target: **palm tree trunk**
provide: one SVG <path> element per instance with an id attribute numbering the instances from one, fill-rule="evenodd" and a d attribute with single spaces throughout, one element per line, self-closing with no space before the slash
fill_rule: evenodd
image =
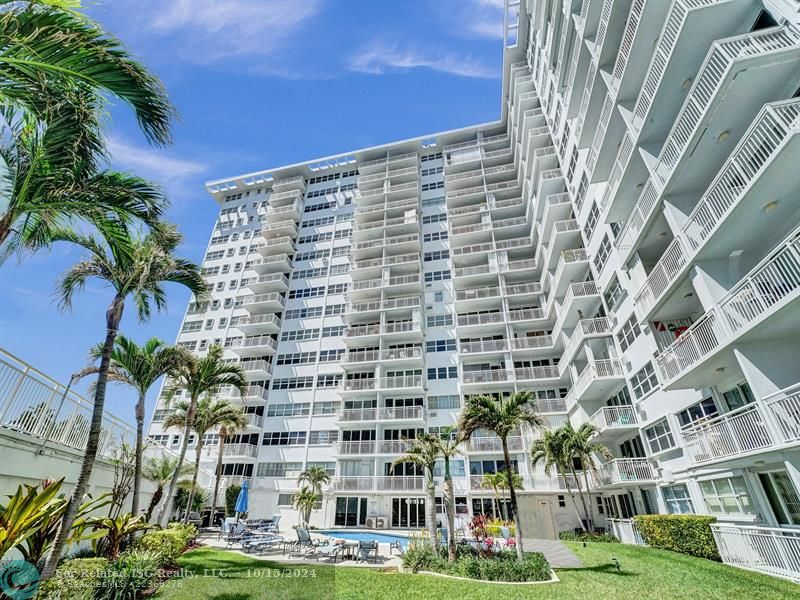
<path id="1" fill-rule="evenodd" d="M 573 466 L 571 464 L 570 469 L 572 475 L 575 480 L 578 491 L 584 511 L 584 513 L 586 520 L 586 525 L 590 524 L 589 523 L 589 515 L 588 508 L 586 502 L 580 482 L 580 479 L 575 471 Z M 587 527 L 584 525 L 582 525 L 582 529 L 587 532 Z"/>
<path id="2" fill-rule="evenodd" d="M 135 444 L 135 455 L 133 491 L 132 505 L 131 512 L 134 517 L 138 515 L 141 487 L 142 469 L 142 465 L 144 445 L 144 432 L 145 400 L 145 394 L 140 392 L 135 411 L 137 434 Z"/>
<path id="3" fill-rule="evenodd" d="M 201 458 L 202 446 L 202 436 L 200 432 L 197 432 L 196 455 L 193 476 L 189 493 L 187 505 L 184 517 L 184 523 L 188 525 L 189 515 L 192 510 L 193 501 L 195 496 L 195 490 L 197 483 Z"/>
<path id="4" fill-rule="evenodd" d="M 515 537 L 517 557 L 520 562 L 524 559 L 521 526 L 518 511 L 516 492 L 514 488 L 512 465 L 506 436 L 501 439 L 508 485 L 510 493 L 510 501 L 512 517 L 515 527 Z"/>
<path id="5" fill-rule="evenodd" d="M 107 378 L 114 343 L 124 307 L 124 297 L 116 296 L 106 312 L 106 337 L 104 342 L 95 390 L 94 404 L 87 442 L 78 479 L 68 502 L 57 533 L 40 576 L 41 581 L 47 580 L 54 574 L 66 542 L 87 489 L 99 447 L 104 409 Z"/>
<path id="6" fill-rule="evenodd" d="M 211 508 L 211 526 L 213 526 L 214 522 L 217 503 L 217 499 L 220 483 L 223 465 L 223 454 L 226 435 L 225 429 L 221 428 L 219 435 L 218 457 L 215 472 L 215 482 Z"/>
<path id="7" fill-rule="evenodd" d="M 428 497 L 426 503 L 426 518 L 430 539 L 434 550 L 438 550 L 438 535 L 436 519 L 435 492 L 435 486 L 432 469 L 430 469 L 428 475 L 427 485 L 426 485 Z"/>
<path id="8" fill-rule="evenodd" d="M 450 461 L 448 456 L 444 456 L 444 481 L 443 485 L 445 508 L 447 520 L 447 528 L 448 560 L 453 563 L 457 557 L 456 553 L 455 534 L 454 530 L 455 522 L 455 508 L 453 483 L 450 468 Z"/>
<path id="9" fill-rule="evenodd" d="M 184 462 L 196 410 L 197 401 L 197 397 L 191 397 L 189 406 L 186 413 L 186 421 L 184 427 L 183 438 L 175 470 L 170 481 L 166 497 L 156 520 L 157 524 L 164 526 L 162 521 L 165 515 L 169 518 L 176 490 L 181 468 Z"/>

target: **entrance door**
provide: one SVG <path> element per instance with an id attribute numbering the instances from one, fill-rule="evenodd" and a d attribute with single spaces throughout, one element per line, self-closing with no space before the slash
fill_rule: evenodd
<path id="1" fill-rule="evenodd" d="M 391 526 L 394 528 L 421 528 L 425 527 L 425 498 L 392 498 L 392 505 Z"/>
<path id="2" fill-rule="evenodd" d="M 365 525 L 367 510 L 367 498 L 363 497 L 337 497 L 334 525 L 344 527 L 359 527 Z"/>

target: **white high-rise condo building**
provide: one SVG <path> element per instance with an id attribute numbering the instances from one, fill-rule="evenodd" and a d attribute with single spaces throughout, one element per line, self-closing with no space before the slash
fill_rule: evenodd
<path id="1" fill-rule="evenodd" d="M 724 560 L 778 574 L 800 576 L 800 335 L 800 4 L 794 0 L 508 0 L 506 11 L 501 117 L 499 121 L 207 183 L 207 190 L 221 207 L 203 264 L 213 300 L 188 306 L 178 342 L 200 355 L 215 343 L 247 371 L 251 387 L 241 400 L 249 416 L 249 428 L 230 437 L 224 451 L 223 486 L 250 479 L 252 516 L 285 515 L 285 523 L 297 520 L 291 502 L 301 470 L 323 465 L 333 477 L 313 525 L 418 529 L 424 525 L 424 478 L 413 466 L 390 467 L 415 435 L 454 424 L 467 396 L 530 390 L 550 425 L 592 423 L 614 456 L 597 473 L 591 501 L 595 523 L 635 542 L 631 516 L 643 513 L 697 513 L 717 516 L 716 535 Z M 527 537 L 550 537 L 578 523 L 563 480 L 532 466 L 528 453 L 536 433 L 522 431 L 508 438 L 513 460 L 524 481 L 521 502 Z M 457 514 L 499 513 L 493 491 L 481 488 L 482 476 L 502 467 L 500 440 L 488 434 L 472 439 L 454 465 Z M 180 442 L 180 431 L 162 431 L 160 406 L 150 428 L 151 438 L 172 448 Z M 209 434 L 203 461 L 212 472 L 217 454 L 216 435 Z"/>

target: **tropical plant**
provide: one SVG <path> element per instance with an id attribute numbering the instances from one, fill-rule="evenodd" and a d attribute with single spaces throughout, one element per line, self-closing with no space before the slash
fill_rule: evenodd
<path id="1" fill-rule="evenodd" d="M 311 512 L 315 506 L 321 499 L 321 495 L 311 488 L 303 486 L 293 496 L 292 501 L 294 506 L 301 515 L 302 523 L 306 528 L 310 521 Z"/>
<path id="2" fill-rule="evenodd" d="M 156 488 L 153 494 L 149 505 L 145 513 L 147 521 L 149 521 L 153 511 L 163 497 L 164 486 L 169 482 L 178 465 L 177 458 L 164 454 L 152 457 L 145 462 L 142 469 L 142 477 L 156 484 Z M 179 476 L 188 475 L 191 471 L 191 466 L 184 463 L 179 470 Z"/>
<path id="3" fill-rule="evenodd" d="M 151 527 L 147 522 L 144 515 L 135 516 L 130 513 L 125 513 L 115 518 L 109 517 L 97 517 L 89 518 L 87 522 L 97 531 L 105 530 L 106 534 L 101 538 L 93 541 L 93 547 L 97 555 L 101 555 L 112 560 L 116 558 L 120 551 L 124 539 L 136 532 L 145 530 Z"/>
<path id="4" fill-rule="evenodd" d="M 322 490 L 322 485 L 330 483 L 331 479 L 331 476 L 323 466 L 315 465 L 306 468 L 298 477 L 298 483 L 302 484 L 305 483 L 317 494 L 321 494 Z"/>
<path id="5" fill-rule="evenodd" d="M 204 395 L 213 395 L 224 385 L 232 386 L 243 395 L 248 384 L 241 366 L 223 361 L 223 348 L 218 345 L 212 345 L 206 355 L 201 357 L 190 356 L 172 373 L 170 383 L 165 392 L 169 403 L 180 390 L 188 391 L 189 401 L 186 407 L 182 441 L 178 459 L 180 463 L 184 461 L 199 399 Z M 180 474 L 176 471 L 171 478 L 165 501 L 160 510 L 156 521 L 161 524 L 164 515 L 169 515 Z"/>
<path id="6" fill-rule="evenodd" d="M 592 527 L 594 519 L 590 480 L 596 478 L 598 466 L 594 456 L 598 456 L 609 461 L 613 456 L 608 448 L 601 443 L 594 441 L 598 430 L 590 423 L 584 423 L 575 430 L 568 421 L 562 426 L 566 442 L 566 449 L 572 459 L 577 459 L 582 468 L 582 473 L 586 489 L 587 501 L 584 502 L 587 524 Z"/>
<path id="7" fill-rule="evenodd" d="M 221 426 L 236 428 L 243 428 L 246 424 L 244 412 L 240 405 L 236 405 L 225 399 L 215 399 L 211 396 L 207 395 L 198 401 L 191 426 L 195 433 L 196 438 L 195 449 L 195 459 L 192 482 L 184 522 L 188 522 L 189 513 L 193 505 L 192 496 L 197 485 L 204 436 L 210 431 Z M 163 427 L 167 429 L 174 427 L 179 428 L 184 427 L 187 419 L 187 414 L 190 408 L 190 402 L 182 400 L 175 404 L 175 411 L 164 420 Z M 222 449 L 221 446 L 218 458 L 218 471 L 221 471 Z"/>
<path id="8" fill-rule="evenodd" d="M 102 229 L 109 223 L 120 233 L 130 216 L 152 222 L 161 213 L 160 192 L 140 179 L 98 169 L 104 146 L 101 123 L 106 97 L 116 97 L 131 106 L 146 138 L 153 144 L 162 145 L 171 141 L 170 130 L 175 111 L 167 98 L 163 85 L 128 53 L 121 43 L 95 23 L 60 0 L 42 0 L 34 2 L 2 2 L 0 13 L 0 100 L 6 131 L 0 152 L 5 163 L 2 174 L 4 194 L 0 201 L 0 246 L 7 250 L 25 246 L 34 248 L 49 244 L 49 233 L 75 219 L 92 221 Z"/>
<path id="9" fill-rule="evenodd" d="M 442 457 L 444 466 L 443 481 L 444 500 L 447 523 L 447 531 L 448 561 L 455 561 L 457 557 L 457 551 L 455 539 L 455 505 L 454 490 L 451 469 L 451 460 L 455 457 L 463 454 L 460 447 L 463 441 L 459 432 L 454 427 L 444 427 L 439 431 L 438 444 L 438 455 Z"/>
<path id="10" fill-rule="evenodd" d="M 579 510 L 572 488 L 572 482 L 574 478 L 570 475 L 571 459 L 566 448 L 566 439 L 562 429 L 544 431 L 538 439 L 534 441 L 530 453 L 532 467 L 536 468 L 541 462 L 545 474 L 551 476 L 554 470 L 557 476 L 561 477 L 571 500 L 582 529 L 586 532 L 586 527 Z"/>
<path id="11" fill-rule="evenodd" d="M 544 428 L 545 419 L 533 409 L 535 398 L 531 392 L 526 391 L 496 398 L 484 395 L 469 397 L 459 418 L 459 428 L 464 438 L 468 440 L 478 431 L 491 431 L 499 438 L 501 443 L 509 492 L 511 512 L 515 527 L 515 543 L 518 560 L 523 561 L 522 533 L 518 510 L 517 497 L 513 482 L 513 465 L 511 461 L 508 443 L 508 437 L 512 432 L 520 430 L 524 427 L 539 429 Z"/>
<path id="12" fill-rule="evenodd" d="M 405 453 L 397 458 L 391 465 L 392 470 L 401 464 L 408 463 L 413 464 L 421 468 L 424 472 L 427 496 L 426 503 L 426 523 L 431 543 L 434 550 L 438 550 L 438 541 L 436 515 L 434 471 L 440 448 L 440 440 L 435 434 L 423 433 L 412 439 L 406 441 L 409 445 Z"/>
<path id="13" fill-rule="evenodd" d="M 493 491 L 498 508 L 503 519 L 508 520 L 508 515 L 506 514 L 505 499 L 505 493 L 508 489 L 508 478 L 506 472 L 501 470 L 494 473 L 484 473 L 481 482 L 481 488 Z M 523 490 L 523 478 L 515 471 L 512 475 L 512 480 L 515 490 Z"/>
<path id="14" fill-rule="evenodd" d="M 120 333 L 115 340 L 111 355 L 111 365 L 108 372 L 108 381 L 126 385 L 134 389 L 138 395 L 135 407 L 136 431 L 137 429 L 134 457 L 133 495 L 131 512 L 135 515 L 139 513 L 144 445 L 144 426 L 146 394 L 157 380 L 171 372 L 187 355 L 180 347 L 168 344 L 157 338 L 150 338 L 142 346 Z M 103 347 L 99 344 L 90 351 L 90 356 L 93 361 L 101 360 Z M 78 378 L 98 373 L 99 368 L 92 366 L 77 373 Z"/>
<path id="15" fill-rule="evenodd" d="M 58 291 L 61 309 L 70 309 L 76 293 L 83 288 L 90 278 L 100 278 L 114 289 L 114 297 L 106 313 L 106 335 L 96 379 L 92 416 L 79 476 L 63 518 L 62 524 L 42 572 L 42 579 L 47 579 L 53 574 L 80 504 L 86 491 L 99 448 L 108 375 L 115 340 L 123 314 L 126 299 L 130 296 L 135 303 L 140 321 L 148 321 L 154 306 L 159 311 L 166 306 L 165 281 L 186 285 L 199 299 L 205 299 L 208 293 L 199 269 L 193 262 L 174 256 L 174 251 L 183 239 L 174 226 L 164 225 L 143 237 L 122 242 L 109 239 L 104 242 L 96 238 L 64 230 L 56 237 L 83 246 L 90 254 L 89 258 L 76 264 L 63 275 Z"/>

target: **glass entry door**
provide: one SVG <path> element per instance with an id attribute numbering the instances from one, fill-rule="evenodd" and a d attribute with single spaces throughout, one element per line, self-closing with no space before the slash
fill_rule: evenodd
<path id="1" fill-rule="evenodd" d="M 346 527 L 360 527 L 365 524 L 367 512 L 367 498 L 363 497 L 336 497 L 335 526 Z"/>
<path id="2" fill-rule="evenodd" d="M 392 498 L 392 507 L 391 526 L 395 528 L 421 528 L 425 527 L 425 498 Z"/>

